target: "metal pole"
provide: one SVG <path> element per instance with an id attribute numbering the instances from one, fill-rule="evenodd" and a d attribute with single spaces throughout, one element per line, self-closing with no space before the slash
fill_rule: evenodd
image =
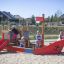
<path id="1" fill-rule="evenodd" d="M 26 21 L 27 31 L 30 29 L 28 29 L 29 25 L 28 27 L 28 21 Z"/>
<path id="2" fill-rule="evenodd" d="M 19 19 L 19 27 L 20 25 L 20 17 Z"/>
<path id="3" fill-rule="evenodd" d="M 27 30 L 29 33 L 29 28 L 28 21 L 26 21 Z M 28 38 L 28 47 L 30 47 L 29 35 Z"/>

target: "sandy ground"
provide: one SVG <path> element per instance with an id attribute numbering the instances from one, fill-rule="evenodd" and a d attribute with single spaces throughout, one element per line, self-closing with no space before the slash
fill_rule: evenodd
<path id="1" fill-rule="evenodd" d="M 64 64 L 64 54 L 60 55 L 36 55 L 29 53 L 23 53 L 25 52 L 19 53 L 14 53 L 4 52 L 0 52 L 0 64 Z M 64 50 L 63 51 L 64 53 Z"/>
<path id="2" fill-rule="evenodd" d="M 0 53 L 0 64 L 64 64 L 64 54 L 62 55 L 36 55 L 29 53 Z"/>

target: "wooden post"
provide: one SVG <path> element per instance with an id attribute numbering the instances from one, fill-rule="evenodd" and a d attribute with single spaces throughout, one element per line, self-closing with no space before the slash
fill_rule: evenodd
<path id="1" fill-rule="evenodd" d="M 42 21 L 42 48 L 44 45 L 44 23 Z"/>
<path id="2" fill-rule="evenodd" d="M 42 48 L 44 45 L 44 20 L 42 23 Z M 42 14 L 42 15 L 44 19 L 44 14 Z"/>
<path id="3" fill-rule="evenodd" d="M 2 33 L 2 38 L 4 41 L 4 33 Z"/>

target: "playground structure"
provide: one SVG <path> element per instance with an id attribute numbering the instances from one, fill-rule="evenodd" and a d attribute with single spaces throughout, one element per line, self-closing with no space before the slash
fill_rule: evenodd
<path id="1" fill-rule="evenodd" d="M 44 45 L 44 46 L 40 48 L 36 48 L 36 49 L 32 51 L 32 53 L 40 55 L 51 54 L 61 54 L 62 52 L 62 50 L 64 46 L 64 40 L 59 40 L 61 41 L 57 41 L 47 46 Z M 2 35 L 2 39 L 0 41 L 0 51 L 4 49 L 8 50 L 6 51 L 15 52 L 25 52 L 26 51 L 25 48 L 23 48 L 15 46 L 8 45 L 9 41 L 10 40 L 4 40 L 4 32 Z M 29 52 L 29 51 L 28 50 L 28 52 Z"/>
<path id="2" fill-rule="evenodd" d="M 44 29 L 44 25 L 42 24 L 42 37 L 43 37 L 43 39 L 42 39 L 42 47 L 41 48 L 36 48 L 34 50 L 30 51 L 31 53 L 33 53 L 33 54 L 37 54 L 37 55 L 45 55 L 45 54 L 48 54 L 49 55 L 49 54 L 61 54 L 62 53 L 62 50 L 64 46 L 64 40 L 59 40 L 59 41 L 54 42 L 46 46 L 44 45 L 44 32 L 43 29 Z M 7 51 L 10 51 L 10 52 L 24 52 L 27 51 L 27 52 L 30 52 L 26 48 L 22 48 L 17 46 L 8 45 L 9 44 L 10 40 L 8 39 L 6 40 L 4 39 L 4 33 L 2 33 L 2 39 L 0 40 L 0 51 L 2 51 L 3 49 L 6 49 Z M 43 19 L 41 19 L 43 21 Z M 41 17 L 42 18 L 42 17 Z M 39 20 L 39 19 L 38 20 Z M 43 23 L 43 22 L 42 22 Z"/>

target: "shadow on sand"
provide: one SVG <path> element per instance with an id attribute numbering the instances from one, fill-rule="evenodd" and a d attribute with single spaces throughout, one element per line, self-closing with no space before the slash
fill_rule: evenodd
<path id="1" fill-rule="evenodd" d="M 2 51 L 1 50 L 0 55 L 3 54 L 15 54 L 17 52 L 10 52 L 6 51 Z"/>

